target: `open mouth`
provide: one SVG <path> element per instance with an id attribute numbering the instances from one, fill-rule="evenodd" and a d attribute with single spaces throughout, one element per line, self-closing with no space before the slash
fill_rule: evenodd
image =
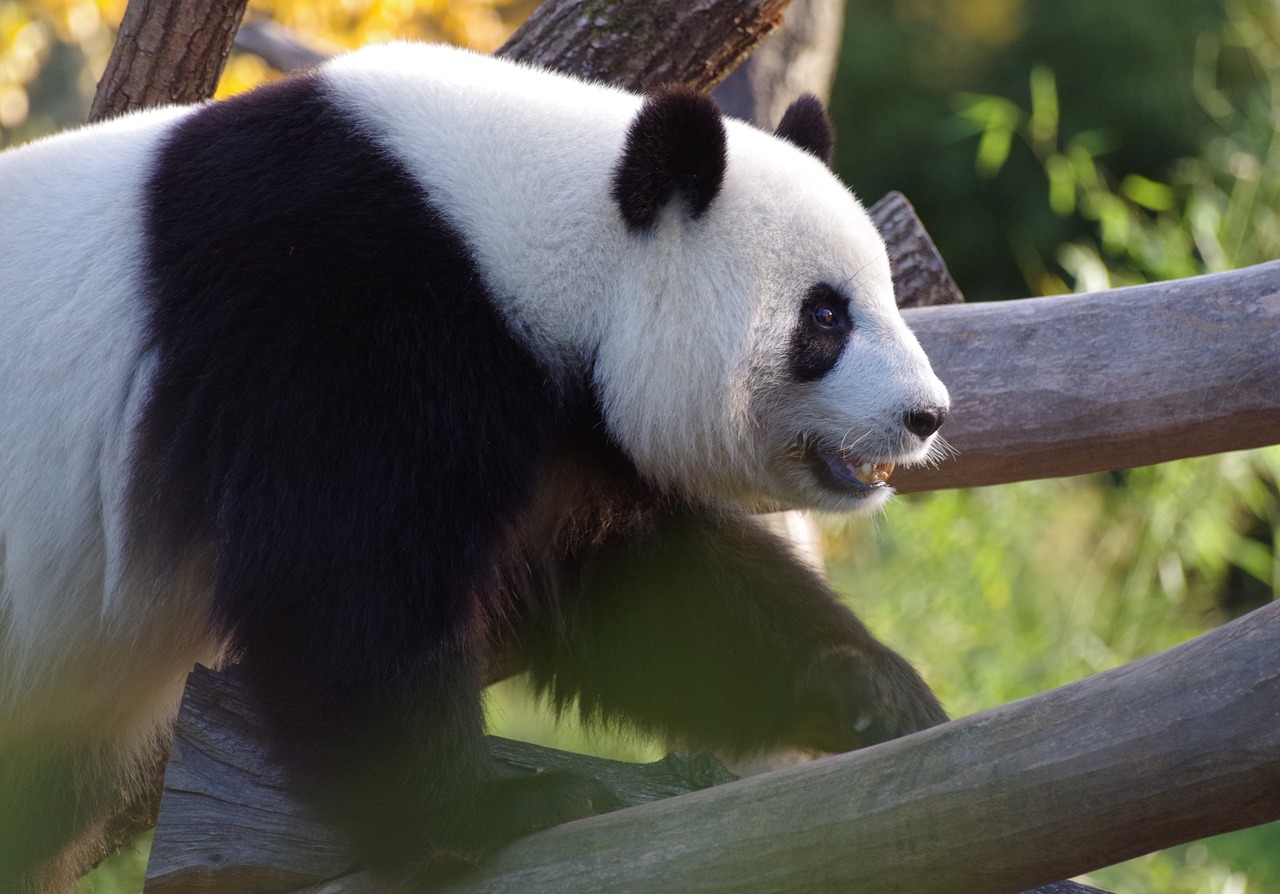
<path id="1" fill-rule="evenodd" d="M 828 485 L 849 494 L 863 496 L 889 488 L 888 481 L 896 466 L 894 462 L 879 462 L 845 451 L 824 448 L 810 444 L 807 449 L 819 480 Z"/>

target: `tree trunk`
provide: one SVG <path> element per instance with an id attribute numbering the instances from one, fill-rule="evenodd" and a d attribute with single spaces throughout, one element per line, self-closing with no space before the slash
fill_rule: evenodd
<path id="1" fill-rule="evenodd" d="M 248 0 L 132 0 L 126 9 L 112 53 L 92 103 L 88 120 L 95 121 L 138 109 L 168 104 L 199 102 L 213 96 Z"/>

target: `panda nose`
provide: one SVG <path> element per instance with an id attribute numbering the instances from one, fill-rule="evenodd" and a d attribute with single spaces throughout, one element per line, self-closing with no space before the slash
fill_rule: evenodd
<path id="1" fill-rule="evenodd" d="M 931 406 L 927 407 L 920 407 L 907 411 L 903 416 L 904 426 L 913 434 L 922 440 L 926 439 L 937 431 L 946 419 L 947 408 L 939 406 Z"/>

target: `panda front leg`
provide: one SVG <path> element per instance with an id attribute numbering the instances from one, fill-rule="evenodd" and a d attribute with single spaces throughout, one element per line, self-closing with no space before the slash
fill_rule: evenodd
<path id="1" fill-rule="evenodd" d="M 835 753 L 895 738 L 947 720 L 935 696 L 906 660 L 875 639 L 817 575 L 782 541 L 747 518 L 690 511 L 666 514 L 625 537 L 615 538 L 576 570 L 562 600 L 570 620 L 542 625 L 535 618 L 525 633 L 534 683 L 563 708 L 577 700 L 584 719 L 635 725 L 675 740 L 736 757 L 789 746 Z"/>
<path id="2" fill-rule="evenodd" d="M 612 808 L 612 795 L 596 782 L 563 774 L 548 774 L 527 780 L 492 780 L 475 657 L 465 625 L 442 629 L 439 620 L 416 613 L 383 614 L 388 605 L 366 590 L 351 589 L 345 611 L 327 612 L 319 599 L 284 610 L 277 590 L 270 607 L 237 624 L 240 664 L 262 713 L 272 755 L 286 767 L 296 796 L 320 818 L 342 833 L 359 865 L 372 869 L 397 891 L 429 890 L 483 859 L 494 850 L 527 832 Z"/>
<path id="3" fill-rule="evenodd" d="M 478 640 L 482 637 L 488 524 L 462 508 L 453 510 L 457 526 L 431 540 L 418 501 L 395 499 L 394 488 L 365 501 L 334 500 L 330 512 L 313 494 L 351 492 L 340 479 L 328 488 L 291 486 L 287 468 L 280 466 L 224 497 L 214 615 L 231 634 L 241 669 L 260 708 L 271 753 L 286 768 L 298 799 L 345 836 L 357 861 L 400 890 L 427 890 L 514 838 L 540 828 L 612 807 L 609 793 L 592 781 L 550 774 L 528 780 L 494 781 L 484 735 Z"/>

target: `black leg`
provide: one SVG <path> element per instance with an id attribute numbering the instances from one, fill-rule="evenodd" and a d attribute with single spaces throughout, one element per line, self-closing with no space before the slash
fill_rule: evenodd
<path id="1" fill-rule="evenodd" d="M 785 544 L 746 518 L 687 512 L 666 514 L 611 542 L 580 564 L 559 602 L 561 617 L 533 615 L 524 633 L 535 680 L 563 709 L 577 699 L 586 719 L 633 724 L 691 744 L 739 753 L 790 745 L 836 752 L 897 737 L 947 719 L 932 693 L 905 660 L 874 639 L 853 614 L 840 604 L 823 580 L 796 558 Z"/>

